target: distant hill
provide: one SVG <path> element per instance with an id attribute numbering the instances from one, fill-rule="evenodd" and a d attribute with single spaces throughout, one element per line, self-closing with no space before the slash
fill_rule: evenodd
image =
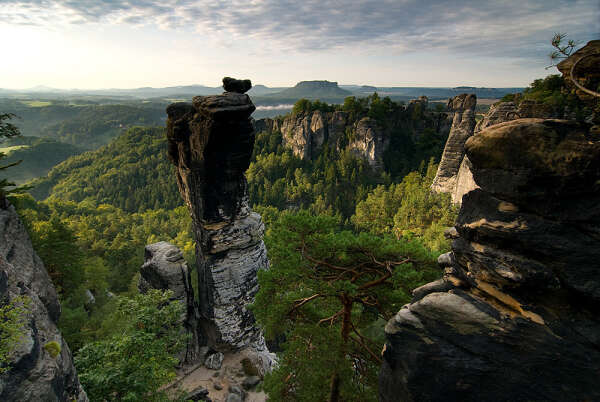
<path id="1" fill-rule="evenodd" d="M 352 92 L 339 87 L 337 82 L 332 82 L 324 80 L 322 81 L 301 81 L 295 86 L 276 93 L 271 94 L 270 96 L 287 99 L 298 99 L 302 98 L 313 99 L 319 99 L 342 98 L 352 95 Z"/>
<path id="2" fill-rule="evenodd" d="M 70 158 L 52 168 L 46 177 L 33 181 L 33 189 L 29 191 L 36 199 L 41 200 L 48 197 L 77 202 L 92 199 L 99 203 L 110 204 L 131 213 L 148 209 L 166 208 L 171 209 L 183 204 L 178 191 L 173 168 L 166 155 L 166 137 L 163 127 L 132 127 L 109 144 L 95 151 L 87 152 Z"/>
<path id="3" fill-rule="evenodd" d="M 32 179 L 46 175 L 52 167 L 72 156 L 82 153 L 82 149 L 71 144 L 68 144 L 46 138 L 28 137 L 22 137 L 0 143 L 0 152 L 2 146 L 12 144 L 23 144 L 19 147 L 14 147 L 15 149 L 8 152 L 6 157 L 3 160 L 3 164 L 6 165 L 21 161 L 20 164 L 3 173 L 4 176 L 8 176 L 10 180 L 18 184 L 22 184 Z"/>

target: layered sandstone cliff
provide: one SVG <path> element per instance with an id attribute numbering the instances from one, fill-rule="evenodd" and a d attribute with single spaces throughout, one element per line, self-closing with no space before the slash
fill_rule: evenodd
<path id="1" fill-rule="evenodd" d="M 380 379 L 380 400 L 385 401 L 567 401 L 600 400 L 600 389 L 597 382 L 600 357 L 600 264 L 600 137 L 592 133 L 589 125 L 562 120 L 520 119 L 488 127 L 466 141 L 466 155 L 471 162 L 474 180 L 480 186 L 464 196 L 456 227 L 447 233 L 453 239 L 452 252 L 440 257 L 439 262 L 445 271 L 443 279 L 415 290 L 412 302 L 402 308 L 386 327 L 387 339 Z"/>
<path id="2" fill-rule="evenodd" d="M 191 213 L 197 243 L 196 252 L 198 272 L 200 326 L 207 343 L 215 348 L 236 350 L 249 346 L 261 350 L 265 349 L 263 336 L 256 326 L 252 313 L 247 309 L 258 289 L 257 271 L 269 267 L 263 238 L 264 226 L 259 215 L 251 211 L 248 204 L 247 184 L 244 174 L 249 165 L 254 142 L 254 132 L 250 116 L 255 109 L 248 95 L 237 92 L 225 92 L 221 95 L 194 97 L 192 104 L 176 103 L 168 107 L 167 133 L 169 145 L 169 157 L 175 165 L 179 190 Z"/>
<path id="3" fill-rule="evenodd" d="M 364 158 L 374 169 L 383 168 L 383 155 L 390 145 L 392 136 L 403 136 L 410 137 L 410 141 L 417 142 L 426 129 L 432 131 L 441 138 L 446 138 L 450 126 L 450 122 L 445 113 L 434 113 L 428 109 L 428 101 L 425 96 L 412 101 L 396 113 L 385 116 L 385 121 L 378 121 L 372 117 L 351 118 L 348 113 L 340 110 L 329 112 L 315 111 L 290 114 L 283 118 L 275 119 L 266 118 L 255 121 L 254 124 L 257 132 L 266 131 L 270 132 L 281 131 L 283 144 L 297 156 L 306 160 L 313 160 L 317 158 L 325 144 L 339 151 L 347 149 L 359 157 Z"/>
<path id="4" fill-rule="evenodd" d="M 2 199 L 0 203 L 0 306 L 23 298 L 28 301 L 26 323 L 24 336 L 16 350 L 9 355 L 10 369 L 0 376 L 0 400 L 9 402 L 36 401 L 47 401 L 84 402 L 88 399 L 78 380 L 71 353 L 57 326 L 61 311 L 56 291 L 43 263 L 33 249 L 30 239 L 13 206 Z"/>

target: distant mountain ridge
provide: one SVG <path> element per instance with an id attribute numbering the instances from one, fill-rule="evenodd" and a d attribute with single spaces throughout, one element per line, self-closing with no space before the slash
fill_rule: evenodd
<path id="1" fill-rule="evenodd" d="M 254 85 L 252 89 L 248 92 L 250 96 L 263 98 L 267 101 L 278 98 L 291 100 L 303 98 L 341 100 L 350 95 L 365 96 L 377 92 L 381 95 L 399 99 L 404 98 L 416 98 L 423 95 L 432 98 L 440 99 L 453 97 L 461 93 L 474 93 L 480 98 L 500 98 L 508 93 L 522 92 L 524 87 L 495 88 L 466 86 L 448 87 L 380 87 L 368 85 L 340 85 L 336 82 L 324 80 L 314 80 L 312 81 L 301 81 L 293 87 L 270 87 L 260 84 Z M 148 87 L 125 89 L 71 89 L 67 90 L 52 88 L 40 85 L 29 89 L 17 90 L 0 88 L 0 96 L 32 95 L 43 96 L 70 96 L 89 95 L 111 97 L 128 97 L 141 99 L 150 98 L 186 98 L 198 95 L 211 95 L 223 93 L 222 86 L 214 87 L 199 85 L 175 86 L 158 88 Z"/>

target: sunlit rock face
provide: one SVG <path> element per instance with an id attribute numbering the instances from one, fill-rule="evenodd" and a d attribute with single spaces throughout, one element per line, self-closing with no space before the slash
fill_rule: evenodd
<path id="1" fill-rule="evenodd" d="M 88 398 L 80 384 L 69 347 L 63 338 L 57 326 L 61 311 L 56 291 L 43 263 L 34 250 L 26 230 L 14 209 L 3 197 L 0 201 L 0 305 L 10 302 L 15 302 L 20 297 L 27 298 L 29 304 L 24 336 L 17 349 L 9 355 L 10 370 L 0 376 L 0 400 L 9 402 L 36 401 L 68 401 L 87 402 Z M 54 357 L 47 346 L 51 342 L 55 342 L 59 346 L 58 353 Z"/>
<path id="2" fill-rule="evenodd" d="M 248 346 L 264 349 L 264 339 L 255 324 L 254 317 L 247 307 L 253 300 L 258 288 L 257 271 L 269 267 L 263 238 L 264 226 L 259 215 L 251 211 L 248 204 L 247 184 L 244 174 L 249 165 L 254 143 L 254 131 L 250 115 L 256 109 L 247 94 L 225 91 L 222 95 L 193 97 L 193 103 L 175 103 L 168 107 L 167 133 L 169 145 L 169 157 L 175 165 L 179 190 L 191 213 L 197 244 L 197 255 L 200 321 L 208 343 L 224 349 L 238 349 Z M 227 87 L 235 90 L 235 84 Z"/>
<path id="3" fill-rule="evenodd" d="M 470 175 L 468 161 L 463 161 L 465 153 L 464 146 L 466 140 L 472 136 L 475 128 L 475 109 L 477 101 L 475 94 L 462 94 L 448 100 L 447 110 L 454 113 L 449 136 L 445 146 L 435 179 L 431 187 L 433 191 L 451 194 L 453 202 L 457 202 L 463 195 L 465 190 L 469 190 L 473 187 L 472 180 L 472 176 Z"/>
<path id="4" fill-rule="evenodd" d="M 456 226 L 446 234 L 453 239 L 452 252 L 441 256 L 438 262 L 444 271 L 443 279 L 415 290 L 412 302 L 404 307 L 388 323 L 385 330 L 387 339 L 380 377 L 380 400 L 385 401 L 568 401 L 600 400 L 598 362 L 600 358 L 600 205 L 600 138 L 585 124 L 562 120 L 519 119 L 487 127 L 466 141 L 465 150 L 471 165 L 474 180 L 479 187 L 464 196 Z"/>

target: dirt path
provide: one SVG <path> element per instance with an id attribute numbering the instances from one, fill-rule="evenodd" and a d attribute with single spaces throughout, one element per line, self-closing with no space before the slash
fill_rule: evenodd
<path id="1" fill-rule="evenodd" d="M 198 365 L 185 367 L 179 370 L 177 382 L 181 388 L 189 392 L 201 386 L 209 391 L 209 397 L 214 402 L 225 402 L 225 398 L 229 393 L 228 389 L 232 385 L 238 386 L 241 390 L 243 380 L 247 377 L 242 368 L 241 360 L 247 357 L 245 350 L 240 352 L 232 354 L 225 354 L 221 369 L 217 370 L 209 369 L 202 365 Z M 266 402 L 266 396 L 264 392 L 246 391 L 246 397 L 245 402 Z"/>

